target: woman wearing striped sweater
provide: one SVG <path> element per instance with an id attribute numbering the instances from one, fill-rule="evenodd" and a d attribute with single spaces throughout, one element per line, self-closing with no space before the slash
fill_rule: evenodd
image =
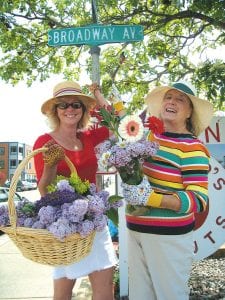
<path id="1" fill-rule="evenodd" d="M 143 164 L 143 170 L 150 183 L 143 190 L 136 186 L 130 186 L 123 184 L 123 194 L 128 206 L 134 208 L 131 210 L 127 209 L 126 218 L 128 230 L 129 294 L 129 300 L 188 300 L 189 294 L 188 281 L 193 260 L 193 232 L 195 221 L 194 212 L 202 212 L 206 209 L 208 201 L 208 187 L 209 153 L 206 147 L 197 137 L 209 124 L 213 114 L 213 108 L 210 103 L 195 96 L 193 87 L 184 82 L 178 82 L 170 86 L 164 86 L 158 87 L 148 94 L 146 98 L 147 109 L 150 114 L 160 118 L 163 122 L 165 131 L 161 134 L 149 134 L 149 139 L 158 142 L 160 146 L 155 156 L 151 157 Z"/>

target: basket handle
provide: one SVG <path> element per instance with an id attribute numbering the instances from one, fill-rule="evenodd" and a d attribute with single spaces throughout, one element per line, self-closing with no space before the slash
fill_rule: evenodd
<path id="1" fill-rule="evenodd" d="M 36 155 L 36 154 L 43 153 L 49 149 L 47 147 L 43 147 L 38 149 L 37 149 L 28 154 L 21 162 L 18 166 L 12 178 L 9 190 L 8 206 L 10 223 L 15 230 L 17 221 L 17 215 L 14 201 L 14 197 L 16 190 L 17 184 L 22 171 L 28 163 L 30 159 Z M 73 164 L 67 156 L 65 156 L 65 160 L 67 164 L 70 169 L 71 173 L 77 173 L 75 166 Z"/>

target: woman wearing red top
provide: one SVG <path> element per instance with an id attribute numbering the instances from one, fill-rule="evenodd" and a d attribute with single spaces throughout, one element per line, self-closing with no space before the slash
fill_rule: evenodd
<path id="1" fill-rule="evenodd" d="M 95 99 L 82 93 L 80 86 L 74 82 L 66 81 L 56 85 L 53 91 L 53 97 L 44 103 L 41 108 L 42 113 L 47 116 L 49 122 L 52 129 L 51 133 L 46 133 L 38 137 L 33 148 L 37 149 L 47 145 L 49 149 L 45 154 L 40 153 L 34 157 L 39 189 L 41 195 L 47 194 L 46 188 L 53 180 L 57 175 L 70 176 L 70 170 L 65 161 L 63 160 L 59 149 L 63 149 L 65 154 L 74 164 L 78 173 L 82 180 L 88 180 L 92 183 L 96 183 L 97 160 L 94 149 L 94 147 L 110 136 L 107 128 L 103 127 L 90 130 L 86 129 L 88 124 L 90 109 L 97 104 L 101 106 L 108 105 L 103 98 L 98 99 L 98 103 Z M 117 260 L 111 239 L 108 228 L 104 230 L 96 233 L 92 249 L 89 255 L 80 261 L 67 266 L 63 266 L 55 267 L 53 275 L 54 281 L 54 300 L 70 300 L 72 297 L 72 291 L 77 278 L 89 275 L 93 293 L 93 300 L 113 300 L 113 267 L 117 262 Z M 56 155 L 52 155 L 53 151 Z"/>

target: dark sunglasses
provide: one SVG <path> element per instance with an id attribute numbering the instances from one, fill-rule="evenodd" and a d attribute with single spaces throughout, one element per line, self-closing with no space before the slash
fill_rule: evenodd
<path id="1" fill-rule="evenodd" d="M 79 109 L 83 107 L 82 103 L 78 102 L 66 103 L 67 102 L 63 102 L 56 104 L 56 107 L 60 109 L 64 110 L 70 107 L 70 106 L 74 109 Z"/>

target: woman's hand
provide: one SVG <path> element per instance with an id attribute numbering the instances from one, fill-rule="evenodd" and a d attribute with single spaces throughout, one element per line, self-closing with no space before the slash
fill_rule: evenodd
<path id="1" fill-rule="evenodd" d="M 88 88 L 91 93 L 95 96 L 95 93 L 97 90 L 100 91 L 100 87 L 99 84 L 95 83 L 90 84 L 92 85 L 87 85 Z"/>
<path id="2" fill-rule="evenodd" d="M 151 186 L 147 178 L 146 179 L 145 175 L 142 181 L 139 185 L 130 185 L 123 182 L 121 183 L 122 191 L 123 196 L 125 200 L 128 204 L 135 205 L 139 205 L 144 206 L 147 204 L 149 196 L 150 196 L 153 191 Z"/>
<path id="3" fill-rule="evenodd" d="M 106 108 L 109 104 L 102 94 L 101 91 L 99 84 L 95 83 L 90 84 L 92 85 L 87 85 L 87 86 L 89 90 L 94 96 L 97 102 L 97 105 L 101 107 L 102 107 L 106 106 Z"/>

